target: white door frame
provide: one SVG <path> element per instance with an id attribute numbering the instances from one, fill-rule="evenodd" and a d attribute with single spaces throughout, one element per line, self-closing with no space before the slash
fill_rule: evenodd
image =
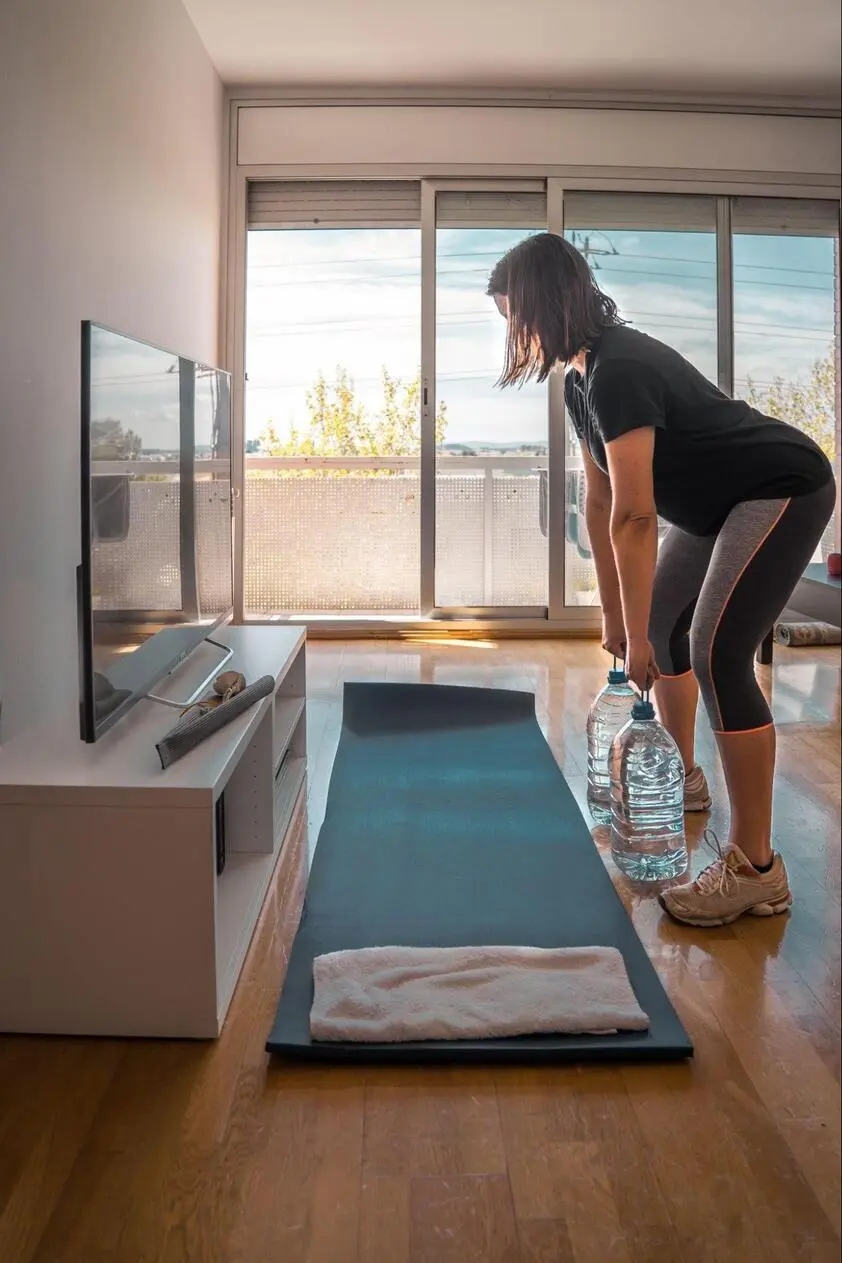
<path id="1" fill-rule="evenodd" d="M 549 506 L 548 545 L 548 603 L 539 607 L 467 607 L 440 607 L 436 600 L 436 466 L 435 423 L 437 392 L 436 357 L 436 196 L 441 192 L 541 193 L 547 200 L 547 229 L 557 231 L 550 222 L 549 190 L 545 179 L 447 179 L 421 180 L 422 325 L 421 502 L 421 613 L 423 617 L 451 620 L 492 621 L 545 621 L 551 617 L 554 564 L 562 563 L 561 590 L 563 604 L 564 581 L 563 572 L 564 557 L 563 476 L 555 484 L 552 471 L 554 402 L 560 392 L 551 385 L 548 391 Z M 553 505 L 560 492 L 562 513 L 554 512 Z M 554 532 L 562 530 L 560 548 L 554 540 Z M 562 410 L 559 427 L 563 445 L 564 419 Z M 556 222 L 563 223 L 559 212 Z M 564 620 L 564 609 L 558 612 Z"/>

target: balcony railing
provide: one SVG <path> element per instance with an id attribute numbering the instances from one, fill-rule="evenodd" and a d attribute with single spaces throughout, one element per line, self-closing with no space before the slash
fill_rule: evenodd
<path id="1" fill-rule="evenodd" d="M 246 459 L 246 600 L 249 611 L 265 614 L 278 609 L 321 611 L 416 611 L 419 603 L 420 530 L 420 464 L 417 457 L 252 457 Z M 547 455 L 439 455 L 436 464 L 436 593 L 440 606 L 535 607 L 547 603 Z M 589 567 L 577 555 L 583 589 L 589 584 Z M 290 565 L 289 549 L 298 557 L 299 566 Z"/>
<path id="2" fill-rule="evenodd" d="M 419 604 L 420 534 L 420 460 L 408 457 L 274 457 L 246 456 L 245 506 L 245 605 L 248 614 L 266 616 L 288 612 L 416 612 Z M 438 456 L 436 486 L 437 597 L 439 605 L 531 607 L 547 604 L 547 456 L 520 455 Z M 98 545 L 95 569 L 100 602 L 107 608 L 179 608 L 179 462 L 171 461 L 96 462 L 97 475 L 130 475 L 130 524 L 126 538 Z M 218 563 L 225 557 L 229 507 L 225 461 L 198 461 L 197 501 L 198 588 L 202 607 L 209 612 L 226 601 Z M 567 485 L 568 573 L 585 603 L 593 599 L 593 575 L 587 549 L 576 543 L 579 499 Z"/>

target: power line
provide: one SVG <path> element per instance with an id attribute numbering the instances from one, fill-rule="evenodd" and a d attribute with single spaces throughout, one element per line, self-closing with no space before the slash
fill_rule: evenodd
<path id="1" fill-rule="evenodd" d="M 686 283 L 699 281 L 715 283 L 715 277 L 702 276 L 651 269 L 626 268 L 611 264 L 603 269 L 607 274 L 611 270 L 615 274 L 641 277 L 648 280 L 677 279 Z M 389 273 L 375 277 L 366 274 L 321 278 L 323 283 L 334 285 L 371 284 L 402 280 L 420 280 L 420 268 L 417 272 Z M 814 275 L 828 275 L 828 286 L 751 278 L 743 280 L 736 278 L 738 285 L 743 283 L 747 288 L 760 287 L 778 289 L 792 289 L 803 292 L 829 293 L 832 276 L 814 270 Z M 267 282 L 251 282 L 249 290 L 290 288 L 313 285 L 313 280 L 297 279 Z M 438 274 L 439 280 L 456 276 L 465 277 L 486 272 L 485 268 L 464 268 Z M 715 267 L 695 260 L 698 266 Z M 642 260 L 646 256 L 622 256 L 626 258 L 638 258 Z M 776 271 L 784 269 L 769 268 L 763 270 Z M 797 272 L 797 268 L 786 271 Z"/>
<path id="2" fill-rule="evenodd" d="M 790 282 L 752 280 L 743 283 L 750 287 L 761 286 L 777 289 L 791 289 L 823 293 L 828 293 L 827 287 L 805 284 L 801 284 Z M 684 274 L 663 271 L 657 272 L 653 271 L 649 272 L 638 269 L 615 267 L 613 271 L 620 274 L 656 278 L 678 279 L 686 281 L 691 280 L 707 280 L 707 278 L 699 277 L 690 277 Z M 610 270 L 611 264 L 604 268 L 606 273 Z M 739 278 L 735 278 L 738 285 L 740 283 Z"/>
<path id="3" fill-rule="evenodd" d="M 494 369 L 481 369 L 460 373 L 437 375 L 437 382 L 456 382 L 484 380 L 493 385 L 498 375 Z M 279 392 L 293 390 L 310 389 L 314 386 L 312 380 L 293 383 L 256 383 L 248 382 L 246 395 L 271 390 Z M 776 384 L 776 380 L 757 377 L 750 373 L 745 376 L 735 379 L 735 384 L 745 384 L 750 380 L 754 385 L 771 387 Z M 352 375 L 348 379 L 350 385 L 355 388 L 361 385 L 381 384 L 382 376 L 371 376 L 359 377 Z"/>
<path id="4" fill-rule="evenodd" d="M 266 327 L 256 326 L 249 333 L 249 338 L 258 339 L 299 335 L 318 329 L 340 329 L 352 332 L 365 332 L 381 324 L 387 324 L 391 327 L 416 327 L 420 330 L 420 317 L 406 316 L 372 315 L 325 321 L 302 321 Z M 777 331 L 800 338 L 812 334 L 833 338 L 833 326 L 812 326 L 781 324 L 741 317 L 735 323 L 735 332 L 768 332 Z M 437 327 L 456 328 L 463 326 L 482 324 L 501 328 L 500 316 L 482 309 L 472 309 L 460 312 L 446 312 L 437 319 Z M 673 323 L 675 319 L 671 313 L 627 308 L 622 311 L 626 316 Z M 680 320 L 686 326 L 687 321 L 700 322 L 700 327 L 716 328 L 716 312 L 708 314 L 681 313 Z"/>
<path id="5" fill-rule="evenodd" d="M 370 256 L 347 259 L 331 259 L 327 257 L 321 259 L 272 263 L 249 263 L 248 272 L 256 271 L 323 266 L 327 265 L 340 267 L 360 264 L 375 263 L 383 265 L 395 262 L 417 262 L 421 267 L 421 254 L 393 256 Z M 695 259 L 671 255 L 665 256 L 632 252 L 626 253 L 618 252 L 614 257 L 674 263 L 684 263 L 712 269 L 716 268 L 716 260 Z M 802 275 L 815 275 L 832 278 L 832 273 L 825 269 L 794 267 L 784 265 L 735 263 L 734 266 L 748 270 L 787 272 Z M 437 253 L 437 260 L 445 258 L 462 259 L 501 256 L 498 248 L 481 250 Z M 414 272 L 405 275 L 413 276 Z"/>
<path id="6" fill-rule="evenodd" d="M 495 374 L 493 370 L 482 369 L 456 374 L 437 374 L 437 382 L 447 381 L 451 382 L 482 379 L 491 381 L 495 380 Z M 260 384 L 249 382 L 247 386 L 247 393 L 260 391 L 271 390 L 311 389 L 314 383 L 310 381 L 294 383 L 264 383 Z M 363 384 L 382 383 L 382 375 L 365 377 L 349 376 L 349 383 L 354 387 Z"/>

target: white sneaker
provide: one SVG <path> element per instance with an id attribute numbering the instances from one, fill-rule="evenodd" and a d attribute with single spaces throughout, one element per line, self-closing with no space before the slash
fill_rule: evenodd
<path id="1" fill-rule="evenodd" d="M 710 792 L 703 770 L 697 765 L 685 776 L 684 793 L 684 809 L 686 813 L 701 813 L 710 811 L 712 803 Z"/>
<path id="2" fill-rule="evenodd" d="M 718 856 L 715 862 L 702 871 L 692 884 L 674 887 L 663 892 L 659 897 L 660 904 L 674 919 L 693 926 L 712 927 L 727 925 L 744 915 L 769 916 L 787 912 L 793 902 L 783 858 L 775 852 L 770 870 L 761 874 L 757 871 L 738 847 L 732 844 L 723 849 L 712 830 L 705 833 L 705 840 Z"/>

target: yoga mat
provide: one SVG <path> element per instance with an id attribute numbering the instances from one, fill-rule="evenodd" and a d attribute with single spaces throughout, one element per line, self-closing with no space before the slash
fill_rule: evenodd
<path id="1" fill-rule="evenodd" d="M 291 1058 L 336 1062 L 535 1062 L 677 1060 L 692 1056 L 692 1047 L 598 855 L 586 824 L 537 724 L 532 693 L 429 685 L 346 684 L 344 695 L 343 726 L 329 789 L 326 814 L 316 848 L 302 916 L 267 1049 Z M 334 950 L 388 945 L 437 947 L 475 945 L 556 947 L 604 945 L 620 949 L 635 993 L 651 1024 L 648 1031 L 605 1036 L 530 1036 L 489 1040 L 379 1044 L 317 1043 L 309 1036 L 314 957 Z"/>

